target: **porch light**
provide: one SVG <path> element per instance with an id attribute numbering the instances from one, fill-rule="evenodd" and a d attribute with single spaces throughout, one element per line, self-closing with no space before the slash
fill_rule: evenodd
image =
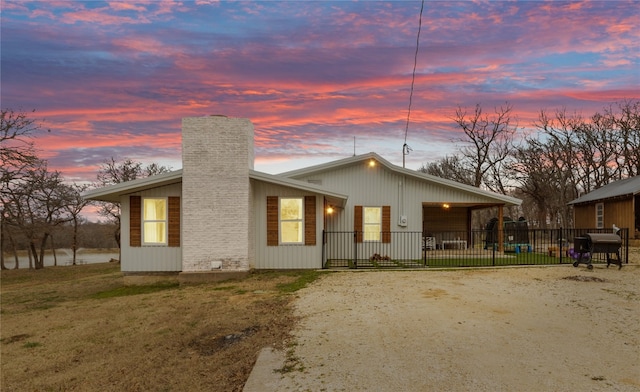
<path id="1" fill-rule="evenodd" d="M 451 206 L 447 203 L 445 203 L 441 206 L 445 209 L 449 209 L 450 207 Z"/>
<path id="2" fill-rule="evenodd" d="M 374 159 L 371 159 L 368 164 L 369 167 L 375 167 L 376 163 Z"/>
<path id="3" fill-rule="evenodd" d="M 328 206 L 326 209 L 326 213 L 329 215 L 331 215 L 334 211 L 334 210 L 332 206 Z"/>

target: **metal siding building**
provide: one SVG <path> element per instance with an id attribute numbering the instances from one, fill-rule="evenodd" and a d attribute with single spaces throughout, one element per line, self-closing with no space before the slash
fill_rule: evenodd
<path id="1" fill-rule="evenodd" d="M 373 152 L 362 156 L 357 156 L 314 168 L 303 169 L 281 174 L 283 176 L 320 185 L 325 188 L 348 195 L 348 199 L 344 209 L 339 211 L 340 218 L 332 218 L 326 230 L 343 231 L 353 230 L 354 226 L 352 211 L 355 205 L 372 206 L 391 205 L 391 230 L 396 231 L 423 231 L 423 206 L 441 207 L 445 203 L 456 207 L 486 207 L 502 205 L 519 205 L 521 201 L 511 197 L 497 194 L 437 177 L 392 165 Z M 407 216 L 407 226 L 399 225 L 400 216 Z"/>
<path id="2" fill-rule="evenodd" d="M 419 259 L 421 255 L 421 244 L 423 233 L 431 224 L 436 231 L 447 230 L 465 232 L 469 230 L 469 209 L 498 206 L 504 204 L 518 205 L 520 201 L 509 196 L 499 195 L 473 187 L 395 166 L 373 153 L 349 158 L 310 168 L 303 169 L 281 174 L 283 176 L 319 185 L 331 190 L 349 195 L 344 208 L 338 208 L 336 212 L 326 218 L 326 230 L 332 232 L 351 232 L 355 231 L 354 210 L 356 206 L 375 207 L 390 206 L 391 223 L 390 227 L 392 241 L 371 247 L 381 254 L 400 259 Z M 343 257 L 349 258 L 357 244 L 348 242 L 337 245 Z M 394 233 L 411 232 L 410 243 L 396 241 Z M 453 208 L 442 209 L 443 204 L 449 205 Z M 454 238 L 437 238 L 440 241 Z"/>
<path id="3" fill-rule="evenodd" d="M 396 166 L 374 153 L 355 156 L 278 175 L 273 175 L 253 170 L 253 130 L 251 122 L 217 116 L 183 120 L 183 132 L 186 125 L 191 142 L 183 144 L 183 165 L 186 156 L 190 170 L 181 170 L 88 191 L 84 196 L 89 199 L 121 203 L 122 272 L 169 272 L 198 273 L 256 269 L 313 269 L 322 267 L 325 247 L 333 246 L 329 241 L 324 245 L 323 232 L 342 232 L 346 253 L 363 248 L 363 252 L 380 252 L 395 258 L 418 259 L 422 251 L 420 245 L 426 226 L 456 223 L 461 230 L 469 230 L 467 217 L 471 209 L 498 206 L 500 213 L 503 206 L 521 204 L 520 200 Z M 140 243 L 140 199 L 146 197 L 166 197 L 174 213 L 168 222 L 169 236 L 168 246 L 148 246 Z M 284 224 L 279 211 L 281 197 L 303 198 L 302 243 L 283 244 L 280 237 Z M 361 216 L 365 207 L 380 208 L 379 239 L 357 240 L 364 221 Z M 451 205 L 448 215 L 435 208 L 444 208 L 443 204 Z M 237 160 L 231 151 L 242 151 Z M 233 243 L 228 239 L 230 230 L 234 232 Z M 247 138 L 234 137 L 236 131 Z M 129 200 L 137 200 L 133 207 Z M 185 252 L 189 246 L 194 252 Z"/>
<path id="4" fill-rule="evenodd" d="M 320 256 L 322 251 L 322 239 L 323 213 L 316 214 L 316 245 L 310 245 L 299 244 L 291 245 L 267 246 L 267 196 L 294 197 L 315 196 L 315 205 L 316 211 L 323 211 L 324 196 L 320 194 L 257 180 L 252 180 L 254 206 L 253 210 L 254 226 L 254 248 L 255 252 L 254 263 L 251 267 L 258 269 L 310 269 L 322 267 Z"/>
<path id="5" fill-rule="evenodd" d="M 135 247 L 130 246 L 130 196 L 153 197 L 165 197 L 174 196 L 181 197 L 182 189 L 181 183 L 171 185 L 163 186 L 147 190 L 136 192 L 121 196 L 121 270 L 124 272 L 139 272 L 143 271 L 158 272 L 178 272 L 182 271 L 182 247 L 153 246 Z"/>

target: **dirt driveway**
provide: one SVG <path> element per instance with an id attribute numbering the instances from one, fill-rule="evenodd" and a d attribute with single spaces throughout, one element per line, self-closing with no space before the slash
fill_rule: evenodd
<path id="1" fill-rule="evenodd" d="M 294 347 L 287 353 L 288 365 L 297 369 L 280 375 L 275 372 L 269 388 L 283 391 L 640 391 L 640 265 L 633 263 L 620 269 L 598 265 L 590 272 L 585 267 L 559 266 L 536 268 L 510 268 L 486 270 L 354 272 L 332 273 L 300 292 L 296 303 L 296 313 L 303 319 L 295 332 Z"/>

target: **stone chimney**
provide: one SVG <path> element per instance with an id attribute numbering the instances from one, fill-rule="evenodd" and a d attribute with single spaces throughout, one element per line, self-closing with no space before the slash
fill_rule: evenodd
<path id="1" fill-rule="evenodd" d="M 231 118 L 224 116 L 182 118 L 182 158 L 183 162 L 182 203 L 183 218 L 182 225 L 182 272 L 199 272 L 223 270 L 232 271 L 247 271 L 252 261 L 252 196 L 249 177 L 249 169 L 253 169 L 254 155 L 254 128 L 250 120 L 242 118 Z"/>

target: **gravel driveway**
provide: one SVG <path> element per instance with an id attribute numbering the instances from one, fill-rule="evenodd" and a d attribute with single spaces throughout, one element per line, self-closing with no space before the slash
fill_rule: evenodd
<path id="1" fill-rule="evenodd" d="M 620 269 L 596 265 L 592 272 L 583 267 L 564 266 L 476 270 L 420 271 L 356 271 L 329 273 L 318 282 L 301 291 L 295 303 L 301 322 L 296 330 L 293 348 L 286 354 L 296 370 L 281 374 L 272 372 L 269 388 L 282 391 L 640 391 L 640 264 L 633 262 Z"/>

